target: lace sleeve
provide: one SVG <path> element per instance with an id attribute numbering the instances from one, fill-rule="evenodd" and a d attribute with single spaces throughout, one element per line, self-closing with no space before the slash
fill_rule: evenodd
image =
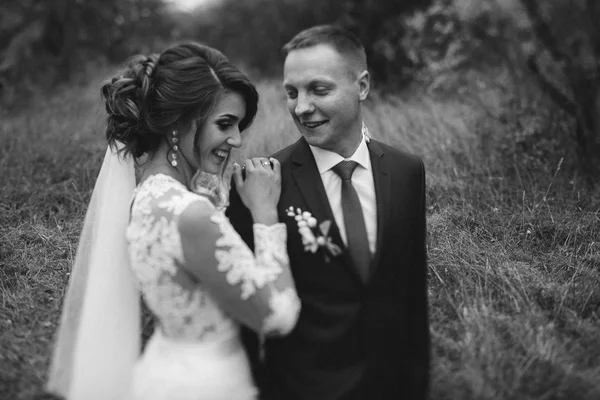
<path id="1" fill-rule="evenodd" d="M 247 246 L 232 226 L 223 212 L 216 209 L 207 201 L 198 201 L 190 205 L 181 215 L 179 223 L 185 268 L 195 276 L 227 312 L 235 318 L 263 335 L 285 335 L 293 329 L 298 318 L 300 306 L 289 267 L 289 260 L 286 249 L 287 234 L 285 225 L 281 223 L 269 226 L 254 223 L 255 255 Z"/>

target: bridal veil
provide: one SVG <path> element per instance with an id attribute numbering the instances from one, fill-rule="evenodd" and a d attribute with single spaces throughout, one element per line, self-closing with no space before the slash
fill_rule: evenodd
<path id="1" fill-rule="evenodd" d="M 135 178 L 133 161 L 130 155 L 123 157 L 115 149 L 108 147 L 91 199 L 86 215 L 64 302 L 60 324 L 57 334 L 47 387 L 47 391 L 70 400 L 122 400 L 128 397 L 132 378 L 133 368 L 140 352 L 140 296 L 131 270 L 129 266 L 125 233 L 129 218 L 130 205 L 135 187 Z"/>

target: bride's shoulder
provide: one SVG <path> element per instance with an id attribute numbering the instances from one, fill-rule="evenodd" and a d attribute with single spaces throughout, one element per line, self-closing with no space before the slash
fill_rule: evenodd
<path id="1" fill-rule="evenodd" d="M 152 214 L 161 213 L 168 213 L 178 218 L 191 204 L 197 203 L 199 205 L 193 208 L 198 208 L 203 209 L 214 210 L 214 207 L 209 199 L 204 196 L 191 192 L 186 186 L 173 178 L 162 174 L 158 174 L 150 177 L 140 184 L 136 190 L 135 201 L 139 207 L 145 209 Z"/>

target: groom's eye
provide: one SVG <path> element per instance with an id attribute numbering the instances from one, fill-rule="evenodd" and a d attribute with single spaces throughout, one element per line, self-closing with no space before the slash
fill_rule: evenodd
<path id="1" fill-rule="evenodd" d="M 295 99 L 297 97 L 297 93 L 294 91 L 289 90 L 285 93 L 287 93 L 287 97 L 290 99 Z"/>
<path id="2" fill-rule="evenodd" d="M 328 88 L 324 87 L 317 87 L 313 90 L 316 95 L 324 95 L 328 93 Z"/>

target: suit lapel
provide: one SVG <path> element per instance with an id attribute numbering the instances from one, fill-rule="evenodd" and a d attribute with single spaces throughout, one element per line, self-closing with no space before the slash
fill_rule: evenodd
<path id="1" fill-rule="evenodd" d="M 308 209 L 302 211 L 308 211 L 321 223 L 326 220 L 331 221 L 331 226 L 329 234 L 333 242 L 342 248 L 343 252 L 338 256 L 349 268 L 356 277 L 360 279 L 359 274 L 353 266 L 340 235 L 339 228 L 336 223 L 323 185 L 322 180 L 311 151 L 304 138 L 302 138 L 296 143 L 296 147 L 291 159 L 293 164 L 291 173 L 306 204 Z M 284 206 L 293 206 L 293 204 Z"/>
<path id="2" fill-rule="evenodd" d="M 372 169 L 373 173 L 377 210 L 377 240 L 376 251 L 371 263 L 369 277 L 373 277 L 380 262 L 381 254 L 384 247 L 384 241 L 389 237 L 386 233 L 388 223 L 391 219 L 391 176 L 389 168 L 385 158 L 385 154 L 378 142 L 371 140 L 368 146 L 369 148 Z"/>

